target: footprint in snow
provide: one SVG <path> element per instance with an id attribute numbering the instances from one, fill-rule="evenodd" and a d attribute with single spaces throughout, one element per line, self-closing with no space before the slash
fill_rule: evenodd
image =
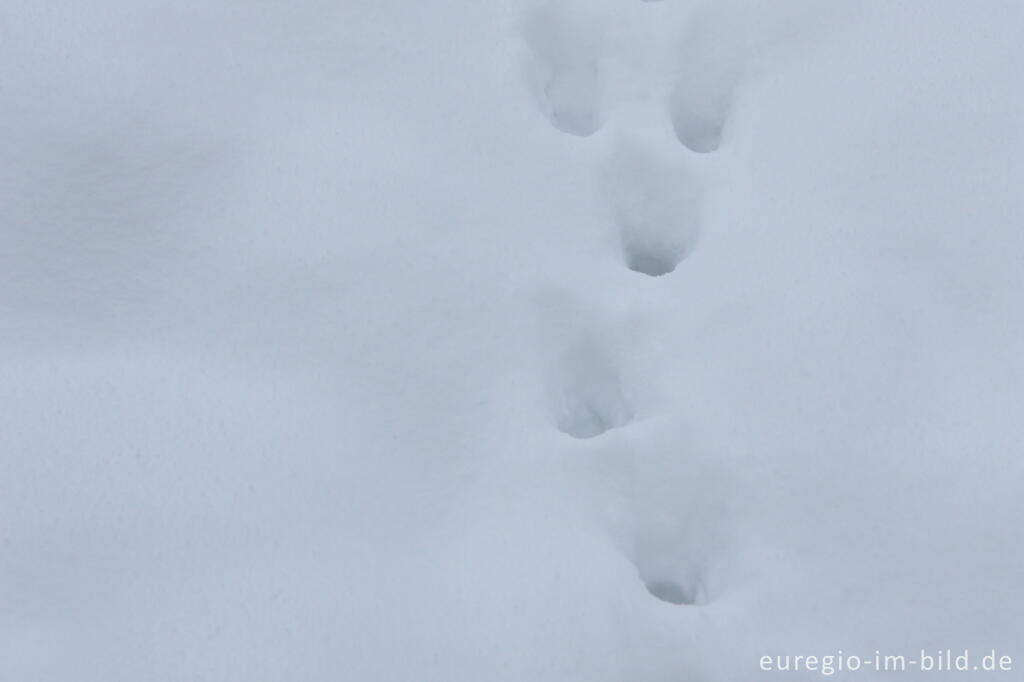
<path id="1" fill-rule="evenodd" d="M 657 157 L 635 144 L 621 143 L 613 152 L 606 166 L 603 179 L 605 192 L 617 231 L 625 265 L 631 270 L 653 277 L 669 274 L 694 248 L 699 234 L 698 183 L 683 167 Z"/>
<path id="2" fill-rule="evenodd" d="M 615 347 L 610 337 L 593 321 L 585 320 L 581 312 L 558 295 L 543 299 L 540 309 L 546 338 L 545 346 L 549 354 L 547 376 L 549 403 L 554 422 L 559 431 L 578 439 L 593 438 L 613 429 L 628 425 L 634 418 L 634 411 L 627 397 Z"/>
<path id="3" fill-rule="evenodd" d="M 679 67 L 675 76 L 675 83 L 669 99 L 669 113 L 676 136 L 682 144 L 693 152 L 702 153 L 713 152 L 720 147 L 732 104 L 736 86 L 739 79 L 741 56 L 737 36 L 725 29 L 735 23 L 717 13 L 705 11 L 695 16 L 677 53 Z"/>
<path id="4" fill-rule="evenodd" d="M 569 16 L 567 11 L 549 7 L 535 12 L 528 18 L 525 27 L 525 39 L 529 49 L 528 80 L 538 105 L 553 126 L 562 132 L 583 137 L 591 135 L 602 127 L 605 85 L 601 62 L 602 50 L 601 29 L 584 15 Z"/>
<path id="5" fill-rule="evenodd" d="M 724 522 L 727 512 L 725 479 L 718 468 L 684 439 L 676 437 L 660 443 L 646 443 L 643 457 L 633 455 L 631 490 L 632 524 L 630 553 L 640 579 L 649 593 L 661 601 L 677 605 L 702 605 L 710 600 L 722 547 Z"/>

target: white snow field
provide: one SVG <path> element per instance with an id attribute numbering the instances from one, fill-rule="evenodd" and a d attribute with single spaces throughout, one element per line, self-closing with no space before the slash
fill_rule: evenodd
<path id="1" fill-rule="evenodd" d="M 1013 656 L 1013 673 L 958 672 L 955 680 L 1017 679 L 1024 662 L 1024 4 L 1016 0 L 723 0 L 497 0 L 0 0 L 0 682 L 737 682 L 822 679 L 823 671 L 763 671 L 762 655 L 905 654 L 948 649 Z M 834 679 L 947 679 L 915 668 L 896 675 L 865 668 Z"/>

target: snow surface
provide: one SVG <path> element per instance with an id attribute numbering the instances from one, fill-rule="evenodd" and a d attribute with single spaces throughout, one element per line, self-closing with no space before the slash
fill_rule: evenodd
<path id="1" fill-rule="evenodd" d="M 1024 661 L 1024 444 L 1023 4 L 1015 0 L 550 2 L 254 0 L 0 2 L 0 618 L 0 679 L 5 682 L 262 680 L 737 682 L 784 676 L 758 671 L 760 655 L 992 647 Z"/>

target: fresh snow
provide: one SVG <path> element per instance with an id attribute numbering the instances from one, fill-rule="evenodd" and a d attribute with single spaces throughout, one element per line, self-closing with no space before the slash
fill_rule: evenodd
<path id="1" fill-rule="evenodd" d="M 539 2 L 256 0 L 9 0 L 0 6 L 0 590 L 0 680 L 13 682 L 266 681 L 748 682 L 758 679 L 818 679 L 822 673 L 761 672 L 760 656 L 996 649 L 1024 667 L 1024 266 L 1024 42 L 1024 5 L 1015 0 L 863 2 L 855 0 L 543 0 Z M 844 679 L 896 679 L 865 669 Z M 913 669 L 899 679 L 932 679 Z"/>

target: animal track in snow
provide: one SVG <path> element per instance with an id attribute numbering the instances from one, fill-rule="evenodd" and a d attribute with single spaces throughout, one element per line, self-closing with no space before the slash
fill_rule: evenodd
<path id="1" fill-rule="evenodd" d="M 704 557 L 707 549 L 702 544 L 707 530 L 699 527 L 700 520 L 688 516 L 700 511 L 688 509 L 686 496 L 695 492 L 684 488 L 676 493 L 681 498 L 674 502 L 679 508 L 673 508 L 673 503 L 662 500 L 663 509 L 656 509 L 650 501 L 638 500 L 639 511 L 634 550 L 634 560 L 640 578 L 648 592 L 662 601 L 682 605 L 702 604 L 707 601 Z M 696 486 L 698 481 L 692 481 L 691 485 Z"/>
<path id="2" fill-rule="evenodd" d="M 549 358 L 548 381 L 550 405 L 557 428 L 564 433 L 578 439 L 594 438 L 611 429 L 624 426 L 632 421 L 634 412 L 625 392 L 615 351 L 610 341 L 593 322 L 583 320 L 583 316 L 558 296 L 541 301 L 547 348 L 555 349 Z"/>
<path id="3" fill-rule="evenodd" d="M 670 111 L 674 130 L 679 141 L 690 150 L 699 153 L 706 153 L 715 151 L 719 148 L 731 100 L 731 92 L 726 90 L 701 94 L 702 87 L 694 87 L 692 83 L 687 83 L 675 89 L 671 97 Z"/>
<path id="4" fill-rule="evenodd" d="M 617 229 L 625 265 L 632 270 L 655 277 L 671 273 L 694 246 L 698 236 L 698 190 L 696 180 L 682 168 L 660 159 L 633 144 L 620 144 L 611 156 L 604 175 L 605 190 Z"/>
<path id="5" fill-rule="evenodd" d="M 642 582 L 649 593 L 660 600 L 677 605 L 699 605 L 709 601 L 708 580 L 714 573 L 715 560 L 722 541 L 721 525 L 726 507 L 722 472 L 709 460 L 679 438 L 673 438 L 660 443 L 646 443 L 643 457 L 633 456 L 632 477 L 630 494 L 632 509 L 632 558 Z"/>
<path id="6" fill-rule="evenodd" d="M 669 112 L 674 130 L 679 142 L 695 153 L 709 153 L 719 148 L 732 104 L 735 87 L 739 76 L 739 49 L 734 35 L 722 29 L 729 23 L 716 14 L 705 11 L 697 16 L 689 29 L 678 54 L 680 66 L 669 102 Z"/>
<path id="7" fill-rule="evenodd" d="M 632 421 L 633 412 L 624 396 L 621 379 L 612 359 L 593 339 L 580 339 L 563 352 L 557 379 L 558 385 L 554 399 L 556 420 L 559 430 L 575 438 L 583 439 L 597 436 L 611 429 L 623 426 Z"/>
<path id="8" fill-rule="evenodd" d="M 604 76 L 601 65 L 601 37 L 599 28 L 583 15 L 568 17 L 565 11 L 550 7 L 537 11 L 526 21 L 525 36 L 530 52 L 529 81 L 539 106 L 556 129 L 577 136 L 586 137 L 596 132 L 603 123 Z"/>

